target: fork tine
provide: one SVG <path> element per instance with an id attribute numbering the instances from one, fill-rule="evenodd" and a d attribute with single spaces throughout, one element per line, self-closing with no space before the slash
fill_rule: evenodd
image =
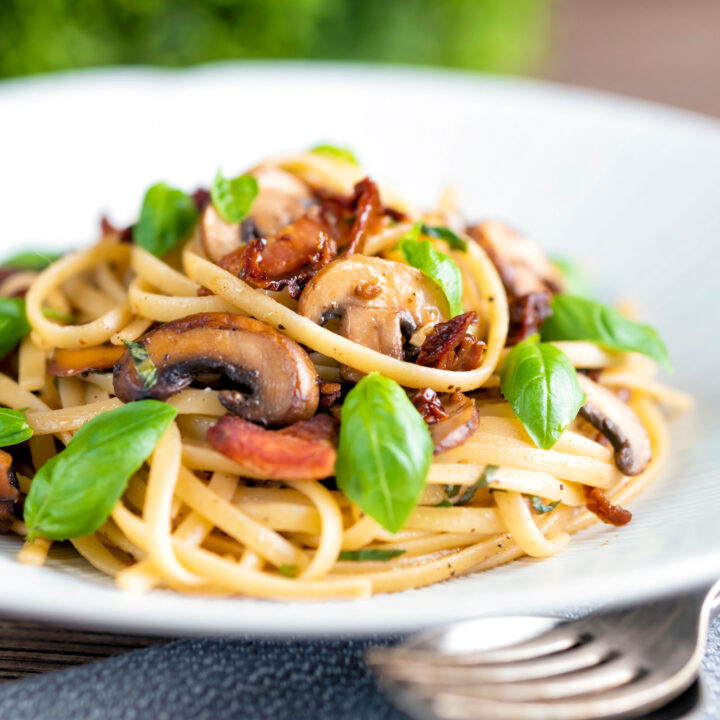
<path id="1" fill-rule="evenodd" d="M 384 662 L 377 652 L 368 659 L 378 670 L 392 679 L 406 682 L 430 684 L 503 683 L 536 680 L 586 669 L 597 665 L 611 658 L 611 652 L 604 643 L 590 642 L 585 644 L 575 646 L 567 650 L 538 658 L 509 663 L 486 664 L 472 666 L 442 665 L 404 659 L 400 662 Z"/>
<path id="2" fill-rule="evenodd" d="M 639 676 L 639 671 L 634 663 L 625 658 L 619 658 L 591 668 L 538 681 L 537 680 L 507 683 L 490 683 L 464 686 L 450 683 L 434 683 L 412 684 L 412 690 L 420 697 L 429 699 L 438 694 L 444 692 L 469 698 L 523 702 L 551 701 L 615 689 L 631 682 Z"/>

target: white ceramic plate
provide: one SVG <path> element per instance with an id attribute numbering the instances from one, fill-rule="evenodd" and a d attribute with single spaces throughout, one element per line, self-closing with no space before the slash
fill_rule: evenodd
<path id="1" fill-rule="evenodd" d="M 597 292 L 609 299 L 621 294 L 637 299 L 646 318 L 660 329 L 677 367 L 672 383 L 693 392 L 699 400 L 697 412 L 673 425 L 673 459 L 668 471 L 632 507 L 635 518 L 625 529 L 597 526 L 576 536 L 567 549 L 549 560 L 522 560 L 495 570 L 425 588 L 350 603 L 294 604 L 241 599 L 188 598 L 161 591 L 138 597 L 123 594 L 69 551 L 61 550 L 44 569 L 16 564 L 17 541 L 0 536 L 0 612 L 96 627 L 173 634 L 218 633 L 322 636 L 404 631 L 485 613 L 546 610 L 649 596 L 709 581 L 720 575 L 720 441 L 716 417 L 720 388 L 717 291 L 720 278 L 720 123 L 660 107 L 539 84 L 442 72 L 330 65 L 249 64 L 206 68 L 187 72 L 107 71 L 7 83 L 0 88 L 0 255 L 35 246 L 66 248 L 91 241 L 102 210 L 118 221 L 131 221 L 146 186 L 161 177 L 188 189 L 207 182 L 219 165 L 232 174 L 266 155 L 328 141 L 353 148 L 374 177 L 391 182 L 419 204 L 429 205 L 448 182 L 458 185 L 471 218 L 500 217 L 529 233 L 553 251 L 578 258 L 593 271 Z"/>

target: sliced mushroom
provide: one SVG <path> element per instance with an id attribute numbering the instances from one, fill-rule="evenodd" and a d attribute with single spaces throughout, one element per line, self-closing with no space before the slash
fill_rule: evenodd
<path id="1" fill-rule="evenodd" d="M 47 370 L 48 374 L 60 377 L 68 377 L 91 371 L 110 371 L 120 359 L 124 352 L 124 347 L 106 344 L 99 346 L 77 349 L 56 349 L 53 359 L 48 363 Z"/>
<path id="2" fill-rule="evenodd" d="M 447 318 L 449 314 L 446 300 L 438 287 L 417 269 L 402 263 L 357 254 L 353 254 L 333 261 L 317 273 L 305 288 L 299 299 L 298 312 L 321 325 L 334 318 L 340 318 L 339 334 L 363 345 L 400 360 L 403 356 L 404 337 L 409 337 L 420 327 L 434 324 Z M 358 380 L 359 374 L 350 368 L 343 368 L 342 374 L 345 379 Z"/>
<path id="3" fill-rule="evenodd" d="M 488 221 L 467 228 L 467 232 L 481 245 L 495 265 L 509 294 L 514 297 L 520 297 L 532 293 L 550 291 L 557 292 L 563 287 L 562 277 L 558 269 L 554 266 L 535 242 L 520 235 L 504 224 L 494 221 Z"/>
<path id="4" fill-rule="evenodd" d="M 330 477 L 334 471 L 336 452 L 333 442 L 335 437 L 334 423 L 329 415 L 320 414 L 309 420 L 296 423 L 280 430 L 268 430 L 236 417 L 226 415 L 208 430 L 207 439 L 211 446 L 253 473 L 269 479 L 280 480 L 314 480 Z"/>
<path id="5" fill-rule="evenodd" d="M 297 343 L 281 334 L 265 323 L 246 317 L 228 313 L 201 313 L 167 323 L 145 335 L 139 342 L 145 347 L 157 371 L 157 381 L 147 389 L 129 353 L 124 353 L 114 372 L 114 387 L 117 396 L 124 402 L 147 398 L 164 399 L 184 389 L 201 373 L 221 373 L 239 388 L 219 392 L 219 399 L 228 410 L 248 420 L 271 426 L 285 425 L 311 417 L 316 411 L 319 400 L 316 371 L 308 355 Z"/>
<path id="6" fill-rule="evenodd" d="M 637 475 L 645 469 L 651 458 L 651 446 L 647 432 L 636 414 L 612 392 L 598 384 L 582 373 L 577 373 L 578 381 L 587 398 L 579 413 L 606 437 L 613 447 L 616 465 L 625 475 Z"/>
<path id="7" fill-rule="evenodd" d="M 445 452 L 461 445 L 468 440 L 477 429 L 479 424 L 479 416 L 473 400 L 460 393 L 454 393 L 448 397 L 443 398 L 442 405 L 447 417 L 430 425 L 429 428 L 435 454 Z"/>
<path id="8" fill-rule="evenodd" d="M 315 201 L 309 187 L 291 174 L 276 168 L 261 168 L 254 173 L 259 185 L 259 192 L 253 203 L 249 216 L 241 223 L 229 223 L 219 215 L 212 203 L 208 204 L 203 213 L 201 224 L 201 235 L 206 252 L 211 260 L 217 263 L 226 255 L 242 246 L 254 237 L 271 237 L 287 226 L 298 220 Z"/>
<path id="9" fill-rule="evenodd" d="M 12 468 L 12 456 L 6 452 L 0 450 L 0 532 L 7 532 L 15 519 L 15 510 L 16 504 L 20 497 L 19 486 L 16 476 Z"/>

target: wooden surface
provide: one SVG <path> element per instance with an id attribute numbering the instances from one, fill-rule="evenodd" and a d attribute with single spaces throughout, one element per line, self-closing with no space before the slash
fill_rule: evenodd
<path id="1" fill-rule="evenodd" d="M 168 642 L 167 639 L 72 630 L 33 623 L 0 620 L 0 683 L 96 661 L 152 645 Z"/>

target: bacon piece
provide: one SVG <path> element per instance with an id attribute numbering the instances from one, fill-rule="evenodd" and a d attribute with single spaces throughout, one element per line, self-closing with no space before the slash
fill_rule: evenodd
<path id="1" fill-rule="evenodd" d="M 630 522 L 632 518 L 632 513 L 619 505 L 611 504 L 609 500 L 601 489 L 585 485 L 584 489 L 587 500 L 586 508 L 604 522 L 616 526 L 623 526 Z"/>
<path id="2" fill-rule="evenodd" d="M 15 474 L 12 468 L 12 456 L 8 453 L 0 450 L 0 532 L 7 532 L 15 518 L 14 510 L 17 502 L 20 496 L 19 489 L 19 485 Z"/>
<path id="3" fill-rule="evenodd" d="M 110 371 L 120 359 L 125 351 L 124 346 L 104 345 L 79 349 L 69 349 L 57 348 L 52 360 L 48 363 L 47 374 L 60 377 L 68 377 L 92 371 Z"/>
<path id="4" fill-rule="evenodd" d="M 319 404 L 322 410 L 326 410 L 335 405 L 341 396 L 342 390 L 342 384 L 335 382 L 322 381 L 319 386 L 320 395 Z"/>
<path id="5" fill-rule="evenodd" d="M 207 189 L 203 188 L 198 188 L 191 196 L 195 204 L 198 211 L 201 212 L 209 205 L 211 201 L 211 197 L 210 193 Z"/>
<path id="6" fill-rule="evenodd" d="M 233 415 L 225 415 L 207 431 L 207 440 L 213 448 L 254 473 L 273 480 L 318 480 L 331 476 L 334 471 L 336 452 L 333 442 L 335 437 L 335 426 L 331 416 L 320 414 L 307 421 L 301 421 L 280 430 L 269 430 Z"/>
<path id="7" fill-rule="evenodd" d="M 545 319 L 551 315 L 550 303 L 552 297 L 550 292 L 535 292 L 510 300 L 509 305 L 510 324 L 506 345 L 513 345 L 538 332 Z"/>
<path id="8" fill-rule="evenodd" d="M 122 229 L 115 226 L 110 222 L 107 216 L 103 215 L 101 218 L 101 237 L 104 239 L 113 235 L 118 235 L 121 242 L 129 243 L 133 241 L 133 224 Z"/>
<path id="9" fill-rule="evenodd" d="M 348 255 L 360 251 L 368 235 L 378 230 L 384 214 L 384 209 L 380 199 L 379 191 L 376 185 L 370 178 L 366 177 L 355 185 L 355 204 L 356 208 L 355 219 L 350 231 L 349 242 L 346 252 Z"/>
<path id="10" fill-rule="evenodd" d="M 461 371 L 476 369 L 480 364 L 482 355 L 486 344 L 467 333 L 467 329 L 478 321 L 477 312 L 471 311 L 457 316 L 446 322 L 436 324 L 425 339 L 415 364 L 442 369 Z"/>
<path id="11" fill-rule="evenodd" d="M 436 392 L 430 388 L 424 388 L 412 392 L 409 396 L 411 401 L 420 414 L 428 425 L 437 423 L 447 418 L 448 414 L 445 410 Z"/>

